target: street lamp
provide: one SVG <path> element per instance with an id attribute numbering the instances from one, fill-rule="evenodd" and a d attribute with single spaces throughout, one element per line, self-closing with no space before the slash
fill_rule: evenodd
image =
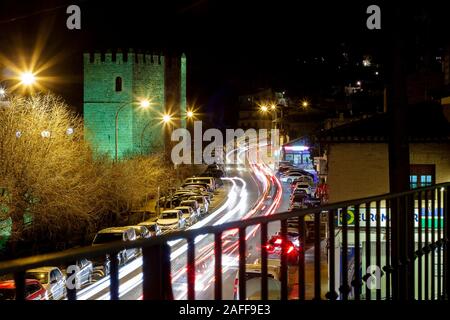
<path id="1" fill-rule="evenodd" d="M 264 113 L 266 113 L 268 111 L 268 107 L 266 105 L 262 105 L 260 108 L 260 110 Z"/>
<path id="2" fill-rule="evenodd" d="M 192 111 L 187 111 L 187 117 L 188 119 L 192 119 L 194 116 L 194 112 Z"/>
<path id="3" fill-rule="evenodd" d="M 162 119 L 164 123 L 165 124 L 169 124 L 171 122 L 172 118 L 172 116 L 168 114 L 164 114 Z"/>
<path id="4" fill-rule="evenodd" d="M 302 103 L 302 107 L 305 108 L 307 108 L 309 105 L 308 101 L 304 100 Z"/>
<path id="5" fill-rule="evenodd" d="M 21 84 L 25 85 L 26 86 L 31 86 L 36 82 L 36 78 L 34 74 L 32 72 L 26 71 L 28 72 L 23 72 L 20 76 Z"/>
<path id="6" fill-rule="evenodd" d="M 115 117 L 115 161 L 118 162 L 118 122 L 119 114 L 122 109 L 130 104 L 134 103 L 132 102 L 126 102 L 121 105 L 117 111 Z M 141 100 L 139 104 L 141 108 L 147 108 L 150 106 L 150 102 L 147 100 Z"/>

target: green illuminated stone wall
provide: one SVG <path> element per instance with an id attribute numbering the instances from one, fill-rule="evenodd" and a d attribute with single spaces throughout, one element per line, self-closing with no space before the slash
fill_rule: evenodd
<path id="1" fill-rule="evenodd" d="M 130 52 L 126 55 L 118 52 L 113 62 L 113 53 L 104 53 L 84 54 L 84 116 L 86 137 L 97 154 L 107 154 L 113 159 L 115 155 L 115 116 L 118 109 L 125 105 L 119 114 L 119 125 L 118 154 L 120 159 L 127 155 L 140 154 L 146 154 L 157 151 L 161 151 L 164 147 L 164 133 L 161 118 L 168 106 L 167 92 L 178 91 L 178 99 L 170 101 L 170 109 L 178 115 L 186 115 L 186 56 L 175 58 L 179 69 L 176 73 L 182 75 L 176 79 L 166 76 L 167 64 L 164 56 Z M 144 110 L 138 106 L 141 99 L 148 99 L 151 103 L 150 109 Z M 122 77 L 122 91 L 116 93 L 115 86 L 116 77 Z M 182 116 L 182 126 L 185 126 L 184 116 Z M 172 102 L 176 100 L 180 101 L 174 106 Z M 175 71 L 172 66 L 171 75 Z"/>

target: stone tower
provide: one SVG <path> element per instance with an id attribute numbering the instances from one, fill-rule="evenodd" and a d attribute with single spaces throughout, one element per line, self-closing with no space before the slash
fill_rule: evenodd
<path id="1" fill-rule="evenodd" d="M 126 52 L 84 53 L 84 117 L 86 138 L 91 144 L 97 155 L 106 154 L 113 158 L 115 157 L 116 135 L 116 115 L 118 111 L 118 158 L 139 154 L 147 154 L 164 149 L 166 129 L 161 120 L 163 114 L 170 114 L 174 120 L 172 128 L 185 126 L 186 104 L 186 57 L 177 55 L 165 56 L 159 54 L 134 52 L 130 50 Z M 139 102 L 145 99 L 151 103 L 149 108 L 144 109 L 139 106 Z"/>

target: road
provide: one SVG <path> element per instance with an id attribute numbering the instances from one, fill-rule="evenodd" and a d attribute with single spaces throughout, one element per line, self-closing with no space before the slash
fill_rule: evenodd
<path id="1" fill-rule="evenodd" d="M 279 183 L 265 164 L 258 164 L 255 159 L 248 159 L 248 152 L 253 147 L 240 147 L 230 152 L 227 156 L 236 156 L 238 160 L 237 164 L 227 164 L 227 178 L 224 179 L 230 190 L 224 203 L 202 220 L 190 228 L 199 228 L 206 225 L 216 225 L 231 221 L 243 219 L 263 214 L 270 214 L 276 211 L 281 195 L 281 188 L 276 184 Z M 213 245 L 213 235 L 200 236 L 195 240 L 196 246 L 196 258 L 197 268 L 196 291 L 197 299 L 211 299 L 213 295 L 214 269 L 210 267 L 214 260 Z M 119 278 L 120 282 L 119 293 L 120 299 L 127 300 L 142 299 L 142 259 L 139 257 L 119 269 Z M 185 299 L 187 294 L 186 277 L 186 267 L 187 245 L 182 240 L 170 243 L 172 250 L 171 254 L 173 289 L 175 299 Z M 235 239 L 234 232 L 224 234 L 223 252 L 224 298 L 232 299 L 232 287 L 227 286 L 234 278 L 237 253 L 237 242 L 228 239 Z M 107 276 L 79 291 L 77 297 L 81 300 L 109 300 L 109 277 Z M 256 228 L 250 228 L 248 232 L 249 244 L 249 251 L 255 250 L 250 243 L 256 232 Z M 274 196 L 278 197 L 278 201 L 272 201 Z"/>

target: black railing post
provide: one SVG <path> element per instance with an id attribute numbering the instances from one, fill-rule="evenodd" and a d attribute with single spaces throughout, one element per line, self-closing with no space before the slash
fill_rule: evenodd
<path id="1" fill-rule="evenodd" d="M 305 217 L 304 215 L 298 218 L 299 245 L 300 246 L 299 259 L 298 279 L 299 291 L 299 299 L 301 300 L 305 300 L 305 260 L 306 240 L 305 223 L 304 219 Z"/>
<path id="2" fill-rule="evenodd" d="M 287 238 L 287 221 L 285 220 L 281 220 L 281 234 L 282 244 L 281 249 L 282 247 L 281 254 L 280 278 L 281 284 L 281 300 L 287 300 L 288 298 L 288 256 L 287 249 L 288 251 Z"/>
<path id="3" fill-rule="evenodd" d="M 418 195 L 418 250 L 417 248 L 418 255 L 418 265 L 417 269 L 418 277 L 418 283 L 417 288 L 418 292 L 418 296 L 417 298 L 419 301 L 422 300 L 422 293 L 423 289 L 422 282 L 422 258 L 423 254 L 422 241 L 422 192 L 419 192 Z"/>
<path id="4" fill-rule="evenodd" d="M 381 274 L 381 267 L 382 269 L 381 262 L 381 218 L 380 201 L 377 201 L 376 204 L 376 246 L 375 253 L 376 265 L 380 272 Z M 381 284 L 381 279 L 377 279 L 376 298 L 376 300 L 381 300 L 381 287 L 378 287 L 378 284 Z"/>
<path id="5" fill-rule="evenodd" d="M 110 275 L 109 273 L 110 281 L 110 300 L 119 300 L 119 275 L 118 277 L 119 272 L 118 253 L 113 251 L 110 255 Z"/>
<path id="6" fill-rule="evenodd" d="M 239 284 L 239 300 L 246 300 L 246 283 L 245 279 L 246 271 L 246 244 L 245 235 L 246 237 L 245 227 L 239 229 Z"/>
<path id="7" fill-rule="evenodd" d="M 262 223 L 261 226 L 260 236 L 261 248 L 261 299 L 263 300 L 267 300 L 268 298 L 268 282 L 267 278 L 268 274 L 268 270 L 267 264 L 268 266 L 267 247 L 267 223 Z"/>
<path id="8" fill-rule="evenodd" d="M 414 199 L 414 194 L 411 194 L 405 197 L 405 203 L 407 215 L 406 218 L 406 230 L 407 232 L 405 252 L 406 255 L 405 260 L 405 266 L 407 290 L 407 296 L 406 296 L 408 300 L 414 300 L 415 296 L 415 256 L 415 244 L 414 221 L 415 208 Z"/>
<path id="9" fill-rule="evenodd" d="M 335 300 L 338 296 L 336 292 L 336 284 L 335 261 L 335 225 L 336 211 L 331 209 L 328 213 L 328 230 L 329 234 L 328 235 L 329 239 L 328 248 L 328 258 L 329 280 L 329 291 L 326 297 L 330 300 Z M 303 269 L 304 267 L 304 254 L 303 256 Z M 303 278 L 304 276 L 304 270 L 303 272 Z"/>
<path id="10" fill-rule="evenodd" d="M 194 239 L 192 238 L 188 238 L 187 241 L 187 276 L 188 300 L 195 300 L 195 284 L 196 274 L 195 253 L 195 246 Z"/>
<path id="11" fill-rule="evenodd" d="M 372 265 L 371 258 L 372 252 L 371 247 L 372 243 L 371 242 L 371 212 L 370 214 L 371 208 L 371 203 L 369 202 L 365 204 L 365 242 L 366 246 L 365 250 L 366 264 L 365 263 L 366 270 L 365 270 L 367 273 L 367 270 L 371 270 L 371 263 Z M 371 289 L 366 280 L 366 285 L 365 296 L 366 300 L 371 300 Z M 366 274 L 366 279 L 371 279 L 372 274 Z"/>
<path id="12" fill-rule="evenodd" d="M 342 244 L 341 248 L 342 266 L 341 285 L 339 289 L 341 296 L 344 301 L 348 300 L 348 295 L 350 291 L 348 280 L 348 227 L 347 212 L 348 208 L 346 207 L 341 208 L 342 230 L 341 228 L 342 234 Z"/>
<path id="13" fill-rule="evenodd" d="M 361 288 L 361 278 L 360 267 L 361 263 L 360 240 L 360 206 L 356 204 L 354 212 L 354 237 L 355 259 L 355 279 L 353 283 L 354 290 L 355 296 L 355 300 L 358 301 L 360 300 Z"/>
<path id="14" fill-rule="evenodd" d="M 71 272 L 67 272 L 67 278 L 73 279 L 74 281 L 74 283 L 72 283 L 68 284 L 66 279 L 66 284 L 65 284 L 67 292 L 67 299 L 71 301 L 77 300 L 77 288 L 78 282 L 76 276 L 77 278 L 76 271 L 77 273 L 77 269 L 73 268 L 72 270 L 71 268 Z M 76 261 L 72 261 L 74 262 L 70 263 L 71 266 L 76 266 Z"/>
<path id="15" fill-rule="evenodd" d="M 143 248 L 143 300 L 173 300 L 172 284 L 171 277 L 170 248 L 168 244 L 161 245 L 155 245 Z"/>
<path id="16" fill-rule="evenodd" d="M 449 242 L 450 238 L 449 213 L 450 209 L 450 187 L 446 187 L 445 194 L 446 192 L 446 197 L 444 215 L 445 213 L 444 220 L 444 276 L 444 299 L 448 299 L 450 295 L 450 283 L 449 264 L 450 250 L 450 246 Z"/>
<path id="17" fill-rule="evenodd" d="M 222 300 L 222 232 L 214 234 L 215 240 L 215 280 L 214 278 L 215 284 L 214 286 L 215 290 L 215 300 Z"/>
<path id="18" fill-rule="evenodd" d="M 24 271 L 21 271 L 14 273 L 14 279 L 16 291 L 16 297 L 15 299 L 19 301 L 24 301 L 26 297 L 25 294 L 25 273 Z"/>
<path id="19" fill-rule="evenodd" d="M 321 218 L 321 213 L 317 211 L 314 215 L 314 272 L 314 300 L 321 300 L 321 232 L 320 228 Z"/>

